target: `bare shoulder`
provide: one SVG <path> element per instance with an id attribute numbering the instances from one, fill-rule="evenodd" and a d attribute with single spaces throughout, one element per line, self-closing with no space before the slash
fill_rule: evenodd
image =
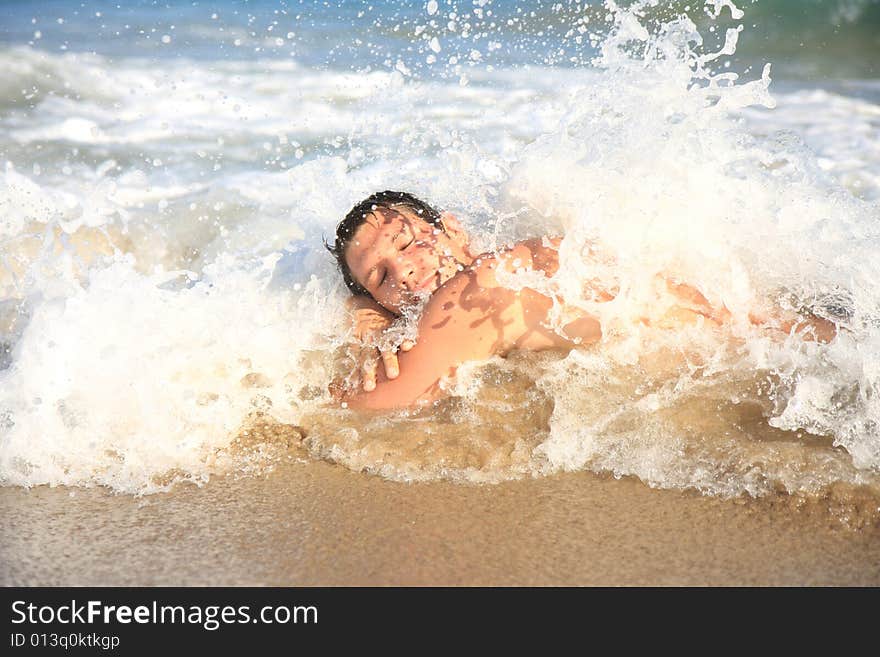
<path id="1" fill-rule="evenodd" d="M 513 289 L 499 283 L 497 273 L 501 268 L 511 272 L 522 268 L 541 271 L 547 276 L 552 276 L 558 268 L 558 239 L 552 240 L 538 238 L 517 243 L 497 253 L 486 253 L 476 258 L 473 263 L 435 292 L 425 309 L 419 325 L 419 343 L 424 344 L 459 342 L 469 359 L 482 358 L 494 354 L 504 354 L 513 348 L 541 349 L 573 346 L 571 342 L 549 330 L 543 324 L 553 300 L 529 287 Z"/>
<path id="2" fill-rule="evenodd" d="M 460 316 L 473 327 L 472 322 L 491 316 L 497 320 L 504 321 L 512 320 L 510 313 L 522 314 L 520 294 L 499 284 L 497 274 L 499 267 L 511 272 L 522 268 L 542 271 L 550 277 L 559 269 L 558 248 L 561 238 L 543 238 L 525 240 L 514 244 L 496 253 L 491 252 L 482 254 L 476 258 L 473 263 L 447 282 L 433 294 L 425 308 L 419 330 L 421 336 L 425 330 L 435 330 L 451 323 Z M 543 307 L 545 299 L 539 305 Z"/>
<path id="3" fill-rule="evenodd" d="M 496 270 L 501 264 L 496 254 L 482 254 L 473 263 L 444 284 L 432 296 L 425 308 L 420 327 L 420 337 L 424 329 L 436 329 L 441 327 L 437 322 L 449 323 L 459 315 L 471 318 L 483 316 L 501 311 L 512 303 L 513 292 L 498 284 Z"/>

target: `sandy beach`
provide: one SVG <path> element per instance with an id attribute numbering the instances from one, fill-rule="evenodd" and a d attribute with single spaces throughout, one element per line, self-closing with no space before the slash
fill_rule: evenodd
<path id="1" fill-rule="evenodd" d="M 216 478 L 203 487 L 179 486 L 168 493 L 142 497 L 113 494 L 105 490 L 38 487 L 30 489 L 0 488 L 0 582 L 4 585 L 230 585 L 337 586 L 362 585 L 563 586 L 875 586 L 880 584 L 880 526 L 854 527 L 852 510 L 843 516 L 830 511 L 830 502 L 803 504 L 784 496 L 768 500 L 720 500 L 686 492 L 653 490 L 636 480 L 575 473 L 489 485 L 461 485 L 442 482 L 409 484 L 391 482 L 326 463 L 295 460 L 281 464 L 266 476 Z"/>

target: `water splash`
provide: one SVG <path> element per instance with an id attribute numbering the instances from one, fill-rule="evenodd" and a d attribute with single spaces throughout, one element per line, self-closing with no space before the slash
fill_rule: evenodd
<path id="1" fill-rule="evenodd" d="M 0 479 L 7 484 L 107 485 L 119 491 L 148 492 L 242 468 L 240 445 L 252 414 L 303 430 L 302 447 L 314 456 L 392 478 L 491 481 L 584 468 L 723 496 L 784 491 L 811 494 L 841 482 L 879 490 L 876 425 L 877 227 L 870 164 L 854 166 L 830 149 L 831 167 L 791 134 L 792 123 L 767 110 L 797 104 L 797 97 L 771 95 L 769 66 L 759 75 L 728 67 L 749 30 L 737 24 L 706 40 L 704 9 L 724 22 L 741 18 L 733 2 L 708 2 L 693 16 L 651 2 L 607 3 L 607 27 L 584 7 L 564 26 L 594 62 L 591 68 L 547 67 L 541 58 L 526 68 L 500 68 L 488 44 L 462 69 L 449 29 L 418 34 L 418 45 L 451 66 L 448 77 L 429 75 L 410 60 L 358 75 L 260 55 L 235 61 L 174 60 L 158 72 L 149 60 L 7 49 L 0 57 L 17 62 L 12 90 L 38 86 L 26 109 L 18 101 L 0 105 L 7 164 L 1 182 L 0 343 L 6 350 L 0 373 Z M 319 244 L 352 203 L 378 188 L 406 188 L 460 215 L 482 248 L 533 234 L 563 232 L 560 274 L 550 283 L 571 302 L 602 316 L 608 338 L 601 350 L 560 357 L 529 355 L 462 369 L 443 405 L 426 411 L 367 418 L 327 409 L 327 385 L 338 372 L 346 335 L 342 285 Z M 672 334 L 647 330 L 637 318 L 663 312 L 654 281 L 661 271 L 687 280 L 735 317 L 731 336 L 695 330 Z M 806 308 L 842 323 L 846 332 L 830 346 L 761 333 L 747 321 L 749 311 Z M 848 152 L 868 158 L 874 104 L 867 98 L 858 105 L 867 130 Z M 603 281 L 621 291 L 613 303 L 600 303 L 585 292 L 584 281 Z M 853 167 L 865 183 L 859 199 L 840 185 Z"/>

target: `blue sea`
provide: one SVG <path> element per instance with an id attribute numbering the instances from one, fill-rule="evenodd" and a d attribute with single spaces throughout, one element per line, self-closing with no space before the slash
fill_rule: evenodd
<path id="1" fill-rule="evenodd" d="M 696 490 L 714 496 L 820 495 L 842 485 L 880 496 L 880 0 L 597 1 L 431 0 L 427 2 L 32 2 L 2 0 L 0 18 L 0 484 L 104 486 L 123 493 L 149 493 L 231 472 L 254 473 L 289 455 L 249 433 L 254 418 L 301 431 L 298 458 L 325 460 L 389 479 L 494 482 L 579 469 L 637 477 L 650 486 Z M 405 189 L 460 217 L 478 247 L 488 251 L 503 241 L 544 234 L 564 235 L 558 290 L 588 310 L 582 283 L 609 276 L 622 294 L 601 310 L 606 337 L 599 348 L 558 356 L 523 354 L 464 367 L 447 385 L 451 399 L 430 409 L 365 418 L 333 405 L 326 386 L 343 369 L 350 330 L 342 282 L 322 244 L 352 204 L 380 189 Z M 705 332 L 653 333 L 634 328 L 633 319 L 652 309 L 651 282 L 658 272 L 673 272 L 743 319 L 754 308 L 812 312 L 842 325 L 832 344 L 769 336 L 742 320 L 725 339 Z M 597 243 L 614 256 L 615 268 L 579 259 L 583 245 Z"/>

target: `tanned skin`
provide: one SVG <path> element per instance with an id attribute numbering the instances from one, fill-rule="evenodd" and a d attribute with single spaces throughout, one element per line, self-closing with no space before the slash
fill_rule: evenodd
<path id="1" fill-rule="evenodd" d="M 418 321 L 418 340 L 409 351 L 398 353 L 399 375 L 390 380 L 382 369 L 377 372 L 375 390 L 349 393 L 345 400 L 353 408 L 379 409 L 403 407 L 439 396 L 438 380 L 452 374 L 460 363 L 506 354 L 513 349 L 571 349 L 577 344 L 591 344 L 601 339 L 601 327 L 595 318 L 584 315 L 566 325 L 562 335 L 547 327 L 548 312 L 554 303 L 552 299 L 532 289 L 512 290 L 497 283 L 496 272 L 500 266 L 512 271 L 518 268 L 536 269 L 551 277 L 558 267 L 557 240 L 527 240 L 499 253 L 490 253 L 473 256 L 469 251 L 467 238 L 455 218 L 447 214 L 443 215 L 444 230 L 440 231 L 403 209 L 398 211 L 379 209 L 359 228 L 346 252 L 346 259 L 356 280 L 368 290 L 379 304 L 393 314 L 400 314 L 404 306 L 423 296 L 430 296 Z"/>

